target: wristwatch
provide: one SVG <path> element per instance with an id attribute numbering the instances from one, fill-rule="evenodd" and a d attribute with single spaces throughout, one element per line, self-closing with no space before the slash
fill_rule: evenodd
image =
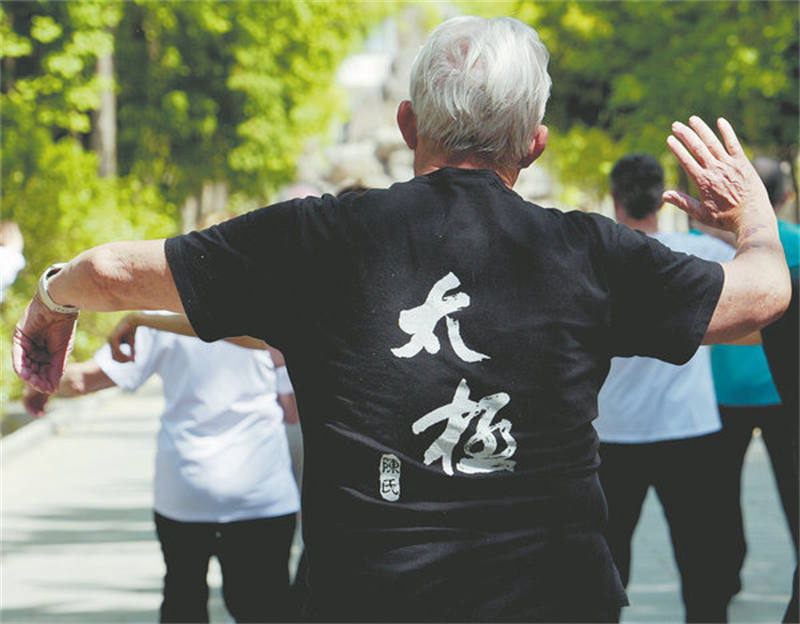
<path id="1" fill-rule="evenodd" d="M 43 303 L 50 311 L 66 315 L 77 314 L 80 310 L 79 306 L 67 305 L 62 305 L 55 302 L 50 295 L 48 289 L 48 283 L 50 278 L 61 270 L 67 263 L 56 263 L 47 268 L 40 278 L 38 286 L 38 293 Z"/>

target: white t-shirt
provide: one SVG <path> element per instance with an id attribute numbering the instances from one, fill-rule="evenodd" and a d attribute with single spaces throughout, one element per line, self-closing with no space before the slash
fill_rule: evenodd
<path id="1" fill-rule="evenodd" d="M 21 252 L 10 248 L 6 246 L 0 245 L 0 302 L 3 301 L 5 291 L 15 280 L 19 272 L 25 267 L 26 263 L 24 256 Z"/>
<path id="2" fill-rule="evenodd" d="M 595 426 L 601 441 L 613 443 L 646 443 L 695 437 L 712 433 L 721 428 L 710 363 L 710 346 L 701 346 L 689 362 L 680 366 L 645 357 L 613 358 L 610 371 L 598 397 L 598 416 Z M 703 259 L 724 262 L 733 258 L 735 251 L 732 247 L 711 236 L 679 233 L 657 233 L 653 237 L 674 250 L 692 254 Z"/>
<path id="3" fill-rule="evenodd" d="M 224 341 L 205 343 L 199 339 L 140 327 L 136 334 L 136 356 L 134 362 L 121 364 L 113 360 L 108 346 L 101 348 L 93 357 L 101 368 L 122 390 L 134 391 L 155 373 L 162 378 L 166 403 L 158 435 L 154 490 L 154 510 L 160 514 L 175 520 L 189 522 L 227 522 L 291 514 L 299 510 L 299 494 L 292 474 L 289 450 L 283 423 L 283 412 L 277 401 L 278 378 L 269 352 L 246 349 Z"/>

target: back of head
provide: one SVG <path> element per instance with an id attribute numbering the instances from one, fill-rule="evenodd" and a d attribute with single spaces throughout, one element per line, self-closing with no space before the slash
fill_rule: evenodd
<path id="1" fill-rule="evenodd" d="M 787 194 L 791 189 L 791 183 L 789 177 L 783 170 L 779 161 L 775 159 L 767 157 L 758 157 L 753 160 L 753 164 L 759 176 L 766 187 L 770 201 L 773 207 L 777 209 L 783 203 L 786 198 Z"/>
<path id="2" fill-rule="evenodd" d="M 411 72 L 411 104 L 416 116 L 418 135 L 433 143 L 440 150 L 449 154 L 467 153 L 490 164 L 504 168 L 516 166 L 526 155 L 535 131 L 542 121 L 552 82 L 547 72 L 549 53 L 534 29 L 513 18 L 484 19 L 475 17 L 457 17 L 441 23 L 432 33 L 418 55 Z"/>
<path id="3" fill-rule="evenodd" d="M 610 174 L 611 190 L 616 201 L 632 219 L 642 219 L 655 212 L 662 206 L 662 195 L 664 191 L 664 175 L 662 167 L 656 158 L 651 155 L 642 153 L 631 153 L 621 158 L 614 166 Z"/>

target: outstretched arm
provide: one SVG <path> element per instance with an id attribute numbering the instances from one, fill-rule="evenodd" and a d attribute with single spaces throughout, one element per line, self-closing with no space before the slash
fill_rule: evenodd
<path id="1" fill-rule="evenodd" d="M 16 326 L 12 343 L 12 359 L 15 370 L 21 379 L 44 393 L 53 393 L 57 388 L 73 344 L 78 309 L 83 308 L 95 311 L 111 311 L 135 309 L 161 309 L 183 313 L 183 308 L 166 259 L 163 240 L 111 243 L 85 251 L 44 280 Z"/>
<path id="2" fill-rule="evenodd" d="M 747 158 L 731 125 L 724 118 L 717 121 L 724 145 L 700 117 L 691 117 L 689 126 L 676 122 L 672 128 L 674 135 L 668 138 L 668 144 L 681 165 L 696 185 L 700 196 L 699 200 L 677 191 L 664 192 L 664 201 L 674 204 L 702 223 L 732 232 L 736 238 L 737 253 L 733 260 L 722 265 L 724 270 L 724 285 L 703 342 L 709 344 L 733 341 L 770 323 L 780 316 L 788 305 L 791 294 L 788 268 L 778 234 L 776 217 L 764 187 L 755 169 Z"/>
<path id="3" fill-rule="evenodd" d="M 74 363 L 67 366 L 54 395 L 62 397 L 74 397 L 92 393 L 115 386 L 115 382 L 100 368 L 94 359 L 79 363 Z M 45 406 L 51 395 L 43 393 L 30 386 L 26 386 L 23 396 L 23 403 L 28 412 L 38 417 L 43 416 Z"/>
<path id="4" fill-rule="evenodd" d="M 137 327 L 143 326 L 162 331 L 193 337 L 197 335 L 186 316 L 182 314 L 155 314 L 143 312 L 134 312 L 125 316 L 117 325 L 108 338 L 114 360 L 121 362 L 133 361 L 135 357 L 135 335 Z M 268 350 L 268 346 L 264 341 L 249 336 L 228 337 L 223 340 L 243 347 L 258 350 Z M 122 350 L 122 344 L 128 345 L 129 350 Z"/>
<path id="5" fill-rule="evenodd" d="M 284 422 L 287 424 L 295 424 L 299 422 L 299 414 L 294 393 L 287 393 L 285 394 L 278 394 L 277 397 L 278 402 L 284 413 Z"/>

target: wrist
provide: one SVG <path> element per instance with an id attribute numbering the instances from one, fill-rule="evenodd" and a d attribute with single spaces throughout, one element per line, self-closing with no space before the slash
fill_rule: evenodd
<path id="1" fill-rule="evenodd" d="M 62 270 L 66 263 L 59 263 L 52 265 L 45 270 L 40 278 L 37 293 L 38 297 L 43 305 L 52 312 L 65 315 L 77 315 L 81 309 L 78 306 L 70 305 L 62 305 L 53 300 L 49 291 L 50 279 Z"/>
<path id="2" fill-rule="evenodd" d="M 142 314 L 137 312 L 133 312 L 128 314 L 125 318 L 129 326 L 134 329 L 142 325 Z"/>

